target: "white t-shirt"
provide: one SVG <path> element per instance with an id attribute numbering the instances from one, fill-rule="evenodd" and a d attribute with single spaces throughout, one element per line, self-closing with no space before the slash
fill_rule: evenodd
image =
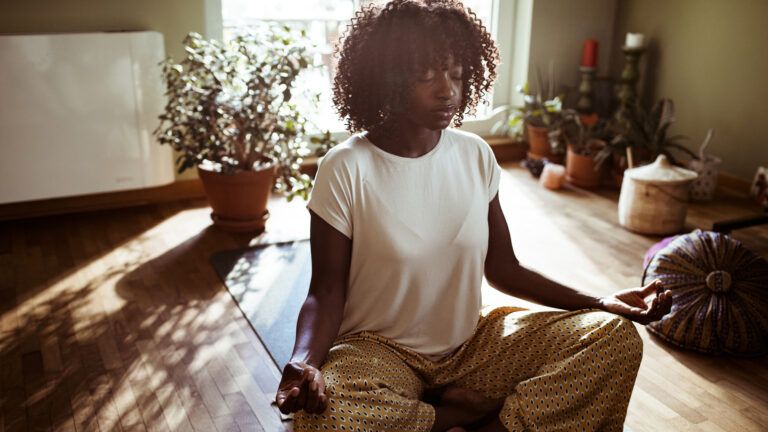
<path id="1" fill-rule="evenodd" d="M 428 153 L 417 158 L 400 157 L 376 147 L 362 134 L 357 134 L 331 149 L 320 161 L 313 188 L 307 207 L 333 227 L 352 240 L 351 263 L 345 308 L 339 336 L 367 330 L 388 338 L 429 358 L 436 359 L 451 353 L 472 335 L 478 321 L 481 305 L 481 286 L 488 245 L 488 205 L 498 191 L 500 168 L 489 145 L 477 135 L 449 128 L 442 131 L 437 145 Z"/>

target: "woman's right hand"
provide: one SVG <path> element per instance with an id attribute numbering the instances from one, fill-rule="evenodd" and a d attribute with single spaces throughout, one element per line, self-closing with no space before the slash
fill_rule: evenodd
<path id="1" fill-rule="evenodd" d="M 352 240 L 330 225 L 310 209 L 310 249 L 312 261 L 312 276 L 307 297 L 300 311 L 296 327 L 296 339 L 291 359 L 300 359 L 305 361 L 291 361 L 284 367 L 282 377 L 277 391 L 275 400 L 280 411 L 285 414 L 296 412 L 302 410 L 309 414 L 319 414 L 325 411 L 329 403 L 324 380 L 318 366 L 322 364 L 339 333 L 346 301 L 346 289 L 351 259 Z"/>
<path id="2" fill-rule="evenodd" d="M 303 410 L 310 414 L 319 414 L 325 411 L 327 404 L 327 397 L 325 393 L 325 384 L 320 371 L 316 368 L 303 362 L 290 362 L 285 366 L 276 396 L 276 403 L 282 413 L 287 414 Z"/>

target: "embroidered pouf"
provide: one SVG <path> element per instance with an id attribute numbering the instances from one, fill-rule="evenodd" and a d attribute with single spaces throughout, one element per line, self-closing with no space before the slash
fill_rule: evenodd
<path id="1" fill-rule="evenodd" d="M 768 262 L 744 247 L 742 243 L 724 234 L 707 231 L 696 230 L 691 233 L 664 240 L 667 244 L 656 251 L 645 266 L 642 285 L 659 278 L 673 294 L 672 311 L 661 319 L 646 326 L 648 330 L 665 340 L 677 346 L 712 354 L 728 354 L 748 356 L 768 355 Z"/>
<path id="2" fill-rule="evenodd" d="M 658 242 L 649 248 L 645 255 L 643 265 L 644 270 L 656 254 L 679 236 L 680 235 L 674 235 L 676 236 L 667 237 Z"/>

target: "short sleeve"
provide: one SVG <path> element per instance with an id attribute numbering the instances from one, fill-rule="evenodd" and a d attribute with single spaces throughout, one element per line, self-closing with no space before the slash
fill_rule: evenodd
<path id="1" fill-rule="evenodd" d="M 317 171 L 307 207 L 329 224 L 348 238 L 352 239 L 352 220 L 351 215 L 352 195 L 351 180 L 348 169 L 335 152 L 329 152 L 319 162 Z"/>
<path id="2" fill-rule="evenodd" d="M 497 194 L 499 188 L 501 173 L 501 169 L 493 152 L 489 144 L 483 140 L 484 148 L 483 146 L 484 152 L 485 164 L 486 183 L 488 187 L 488 202 L 490 202 Z"/>

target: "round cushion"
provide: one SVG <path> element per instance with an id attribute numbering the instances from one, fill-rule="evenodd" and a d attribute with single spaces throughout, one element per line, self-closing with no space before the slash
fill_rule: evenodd
<path id="1" fill-rule="evenodd" d="M 647 329 L 663 339 L 677 346 L 713 354 L 729 354 L 749 356 L 768 355 L 768 262 L 744 247 L 742 243 L 724 234 L 698 230 L 676 237 L 655 253 L 645 267 L 642 285 L 659 278 L 673 294 L 672 311 L 660 320 L 647 325 Z"/>
<path id="2" fill-rule="evenodd" d="M 679 236 L 678 234 L 673 236 L 667 237 L 656 243 L 652 246 L 646 252 L 643 263 L 643 268 L 645 269 L 656 254 Z"/>

